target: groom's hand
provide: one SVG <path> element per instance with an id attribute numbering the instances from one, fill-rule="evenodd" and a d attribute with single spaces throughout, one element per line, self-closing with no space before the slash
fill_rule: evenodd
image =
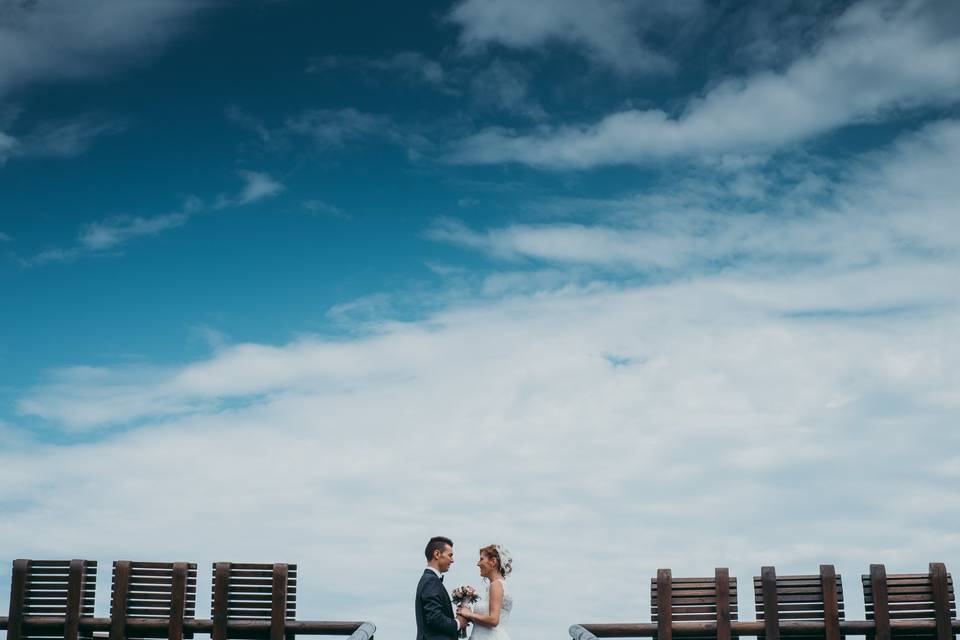
<path id="1" fill-rule="evenodd" d="M 461 615 L 457 615 L 456 617 L 460 631 L 466 628 L 468 623 L 467 619 L 465 618 Z"/>

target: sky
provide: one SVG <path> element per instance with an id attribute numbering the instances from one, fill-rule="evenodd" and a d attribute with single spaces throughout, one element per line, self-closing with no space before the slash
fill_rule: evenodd
<path id="1" fill-rule="evenodd" d="M 474 564 L 479 547 L 498 542 L 513 552 L 514 637 L 564 637 L 571 623 L 649 620 L 649 579 L 663 566 L 680 576 L 703 576 L 724 565 L 740 580 L 741 619 L 753 619 L 748 581 L 766 564 L 787 575 L 834 563 L 846 584 L 848 618 L 863 615 L 858 576 L 879 561 L 891 572 L 922 572 L 932 560 L 960 567 L 960 297 L 960 5 L 952 0 L 708 2 L 704 0 L 448 0 L 432 2 L 264 0 L 0 0 L 0 602 L 6 601 L 13 558 L 89 558 L 101 561 L 97 615 L 107 615 L 110 560 L 196 561 L 205 594 L 213 561 L 299 563 L 301 619 L 374 620 L 383 639 L 414 636 L 412 601 L 428 537 L 445 534 L 456 542 L 450 584 L 480 584 Z"/>

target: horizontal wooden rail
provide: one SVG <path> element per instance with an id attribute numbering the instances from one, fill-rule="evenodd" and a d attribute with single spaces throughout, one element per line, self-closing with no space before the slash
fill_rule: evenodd
<path id="1" fill-rule="evenodd" d="M 297 620 L 287 620 L 285 624 L 285 632 L 293 634 L 314 635 L 351 635 L 362 630 L 369 632 L 376 628 L 369 622 L 332 622 Z M 24 617 L 22 621 L 23 629 L 29 631 L 63 631 L 65 623 L 64 617 Z M 167 619 L 129 617 L 126 622 L 126 630 L 133 632 L 151 630 L 168 630 L 170 623 Z M 262 632 L 265 639 L 270 637 L 271 622 L 268 618 L 264 620 L 228 620 L 227 630 Z M 79 618 L 79 629 L 87 631 L 109 631 L 111 627 L 111 618 L 95 618 Z M 200 633 L 210 633 L 213 629 L 213 621 L 205 619 L 184 619 L 183 624 L 184 631 Z M 6 630 L 9 622 L 8 617 L 0 617 L 0 630 Z"/>
<path id="2" fill-rule="evenodd" d="M 622 623 L 590 624 L 586 623 L 570 626 L 570 635 L 573 640 L 591 640 L 595 638 L 649 637 L 658 637 L 658 623 Z M 680 637 L 709 635 L 717 632 L 716 622 L 675 622 L 671 624 L 672 635 Z M 825 623 L 821 621 L 780 621 L 780 635 L 810 635 L 816 633 L 825 633 Z M 890 620 L 890 629 L 899 632 L 920 632 L 931 633 L 936 631 L 936 620 Z M 730 629 L 732 637 L 747 636 L 763 636 L 765 632 L 765 621 L 730 621 Z M 875 630 L 875 622 L 867 620 L 847 620 L 839 622 L 841 632 L 850 635 L 864 635 L 873 634 Z M 951 620 L 951 628 L 954 634 L 960 632 L 960 620 Z"/>

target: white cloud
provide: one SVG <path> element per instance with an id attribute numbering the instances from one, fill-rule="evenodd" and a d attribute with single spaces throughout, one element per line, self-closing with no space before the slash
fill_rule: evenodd
<path id="1" fill-rule="evenodd" d="M 77 241 L 82 249 L 95 252 L 110 249 L 141 236 L 155 235 L 163 231 L 180 226 L 186 222 L 189 214 L 185 212 L 177 212 L 169 214 L 147 218 L 141 217 L 123 217 L 89 224 L 82 229 Z"/>
<path id="2" fill-rule="evenodd" d="M 72 157 L 85 152 L 96 138 L 122 132 L 126 127 L 124 120 L 89 114 L 70 119 L 41 122 L 30 131 L 21 134 L 5 133 L 0 130 L 0 165 L 10 158 L 21 157 Z"/>
<path id="3" fill-rule="evenodd" d="M 325 148 L 334 148 L 341 147 L 348 142 L 392 131 L 392 124 L 389 118 L 381 115 L 365 113 L 352 108 L 337 110 L 319 109 L 309 110 L 287 120 L 287 127 L 291 132 L 309 137 L 319 146 Z"/>
<path id="4" fill-rule="evenodd" d="M 0 448 L 0 504 L 16 504 L 1 514 L 0 545 L 26 556 L 70 554 L 77 547 L 105 559 L 129 555 L 201 559 L 259 557 L 300 561 L 303 601 L 302 617 L 374 618 L 385 635 L 403 635 L 412 626 L 406 598 L 420 568 L 419 548 L 430 534 L 447 533 L 458 542 L 453 581 L 474 582 L 470 559 L 477 547 L 498 540 L 516 551 L 516 635 L 562 633 L 571 622 L 619 620 L 644 597 L 617 586 L 668 565 L 679 574 L 708 575 L 714 565 L 726 565 L 745 580 L 763 563 L 799 573 L 831 560 L 852 579 L 871 562 L 887 562 L 892 570 L 916 570 L 956 548 L 957 496 L 941 488 L 956 475 L 955 461 L 904 468 L 902 460 L 938 459 L 960 445 L 954 423 L 960 403 L 960 307 L 955 292 L 958 244 L 952 156 L 960 149 L 960 125 L 944 121 L 864 161 L 835 189 L 843 216 L 874 209 L 854 236 L 839 234 L 835 217 L 793 208 L 752 228 L 704 224 L 699 198 L 668 193 L 658 201 L 678 218 L 666 239 L 730 245 L 744 253 L 818 250 L 821 259 L 759 270 L 746 260 L 698 275 L 617 285 L 567 269 L 572 249 L 530 244 L 560 253 L 555 270 L 490 274 L 483 286 L 490 298 L 469 298 L 412 323 L 382 319 L 391 299 L 376 295 L 330 310 L 344 321 L 360 312 L 365 334 L 351 339 L 305 336 L 284 344 L 222 344 L 211 357 L 177 366 L 75 367 L 61 370 L 20 397 L 18 410 L 47 429 L 108 434 L 78 446 L 21 445 L 15 453 Z M 161 525 L 172 508 L 195 527 L 172 533 Z M 632 540 L 630 554 L 597 540 Z M 344 576 L 333 594 L 323 583 L 331 573 Z M 792 506 L 771 526 L 768 513 L 784 504 Z M 622 218 L 626 204 L 613 203 L 609 219 Z M 558 575 L 557 557 L 578 558 Z M 646 231 L 662 243 L 663 226 Z M 224 536 L 242 526 L 246 536 Z"/>
<path id="5" fill-rule="evenodd" d="M 255 133 L 262 143 L 267 144 L 274 142 L 275 137 L 275 133 L 268 128 L 261 120 L 250 115 L 236 105 L 231 105 L 226 110 L 226 114 L 229 120 Z"/>
<path id="6" fill-rule="evenodd" d="M 94 255 L 104 255 L 121 250 L 124 245 L 138 238 L 152 236 L 184 225 L 195 215 L 212 210 L 197 197 L 188 197 L 181 208 L 172 212 L 155 216 L 115 216 L 86 224 L 79 230 L 75 245 L 67 247 L 51 247 L 19 261 L 22 266 L 33 267 L 59 262 L 68 262 Z M 285 187 L 266 173 L 246 170 L 242 170 L 237 173 L 244 181 L 244 187 L 235 195 L 220 195 L 212 206 L 213 210 L 248 205 L 278 195 Z"/>
<path id="7" fill-rule="evenodd" d="M 729 565 L 743 580 L 768 562 L 786 572 L 836 560 L 850 580 L 871 561 L 911 570 L 951 553 L 956 544 L 957 497 L 940 489 L 950 468 L 910 467 L 908 483 L 896 472 L 904 459 L 927 460 L 960 446 L 953 424 L 960 402 L 960 310 L 954 302 L 936 313 L 867 319 L 784 317 L 781 306 L 799 291 L 831 292 L 837 283 L 829 277 L 797 281 L 726 274 L 653 287 L 571 287 L 447 309 L 416 323 L 382 322 L 376 335 L 342 341 L 310 337 L 277 346 L 247 344 L 225 347 L 211 358 L 166 369 L 74 369 L 26 395 L 22 410 L 77 429 L 160 421 L 87 444 L 0 451 L 0 504 L 17 504 L 0 514 L 0 545 L 26 557 L 84 552 L 106 560 L 124 556 L 294 560 L 300 562 L 301 617 L 373 618 L 384 635 L 401 636 L 413 627 L 408 600 L 423 561 L 419 553 L 426 538 L 441 532 L 457 540 L 454 583 L 477 581 L 471 558 L 478 547 L 496 540 L 515 550 L 515 635 L 562 634 L 570 622 L 624 620 L 624 611 L 643 611 L 644 594 L 616 587 L 668 565 L 678 574 L 708 575 L 714 565 Z M 173 509 L 190 529 L 164 527 Z M 769 511 L 785 504 L 792 507 L 770 525 Z M 628 553 L 601 540 L 632 540 Z M 557 557 L 577 559 L 557 573 Z M 330 575 L 341 576 L 334 591 L 327 586 Z"/>
<path id="8" fill-rule="evenodd" d="M 0 130 L 0 164 L 2 164 L 15 152 L 18 142 L 15 138 Z"/>
<path id="9" fill-rule="evenodd" d="M 488 129 L 460 142 L 450 159 L 466 163 L 519 162 L 547 168 L 581 168 L 609 164 L 647 162 L 670 157 L 705 157 L 738 154 L 766 153 L 852 123 L 880 120 L 897 110 L 923 106 L 952 104 L 960 98 L 960 37 L 956 6 L 917 1 L 896 6 L 889 2 L 863 0 L 849 9 L 836 20 L 831 31 L 811 53 L 796 60 L 782 72 L 760 72 L 746 78 L 728 80 L 710 89 L 702 98 L 691 101 L 677 117 L 660 110 L 628 110 L 614 113 L 591 125 L 561 127 L 525 136 L 501 129 Z"/>
<path id="10" fill-rule="evenodd" d="M 1 232 L 0 233 L 0 242 L 12 242 L 13 238 L 9 235 L 5 233 Z"/>
<path id="11" fill-rule="evenodd" d="M 229 207 L 247 205 L 279 194 L 285 189 L 284 185 L 272 178 L 267 173 L 246 170 L 242 170 L 237 172 L 244 182 L 244 186 L 240 192 L 232 196 L 220 195 L 214 206 L 215 210 Z"/>
<path id="12" fill-rule="evenodd" d="M 67 0 L 49 0 L 41 2 L 25 2 L 5 1 L 0 6 L 0 58 L 4 63 L 0 68 L 0 96 L 29 83 L 51 80 L 97 77 L 136 62 L 160 49 L 169 39 L 186 28 L 194 15 L 214 3 L 207 0 L 134 0 L 119 3 L 108 0 L 94 0 L 78 3 Z"/>
<path id="13" fill-rule="evenodd" d="M 475 104 L 482 107 L 492 107 L 507 113 L 514 114 L 538 120 L 545 118 L 546 114 L 539 102 L 529 94 L 530 72 L 521 65 L 494 60 L 485 68 L 472 75 L 470 82 L 471 95 Z"/>
<path id="14" fill-rule="evenodd" d="M 202 205 L 197 198 L 188 198 L 182 207 L 176 211 L 156 216 L 117 216 L 86 224 L 79 230 L 75 245 L 64 248 L 54 247 L 43 250 L 28 258 L 19 259 L 22 266 L 35 267 L 58 262 L 69 262 L 91 255 L 100 255 L 119 250 L 127 243 L 138 238 L 156 235 L 167 230 L 179 227 L 186 223 L 190 217 L 200 210 Z"/>
<path id="15" fill-rule="evenodd" d="M 503 0 L 462 0 L 451 11 L 448 18 L 461 27 L 460 41 L 468 50 L 492 43 L 519 49 L 540 49 L 553 42 L 562 42 L 582 48 L 589 57 L 622 73 L 641 72 L 664 72 L 674 69 L 672 61 L 643 42 L 642 35 L 654 30 L 665 22 L 681 17 L 688 19 L 700 12 L 700 2 L 640 2 L 625 0 L 530 0 L 520 3 Z"/>
<path id="16" fill-rule="evenodd" d="M 842 182 L 827 183 L 822 175 L 801 170 L 788 181 L 782 174 L 772 178 L 761 171 L 697 175 L 684 180 L 671 176 L 672 187 L 617 200 L 594 202 L 573 202 L 564 206 L 592 213 L 596 222 L 589 224 L 562 222 L 519 224 L 477 231 L 456 220 L 440 219 L 427 231 L 428 237 L 485 252 L 496 259 L 532 260 L 655 273 L 667 278 L 733 267 L 775 272 L 795 271 L 799 265 L 820 269 L 855 272 L 867 266 L 923 264 L 928 254 L 953 267 L 960 250 L 960 236 L 955 231 L 959 215 L 953 203 L 960 200 L 960 186 L 953 176 L 953 168 L 960 163 L 960 121 L 949 120 L 932 123 L 916 133 L 905 135 L 888 149 L 847 164 Z M 893 285 L 902 296 L 912 285 L 904 279 L 894 279 L 875 289 L 878 293 Z M 931 282 L 936 290 L 949 269 L 939 269 Z M 920 298 L 927 289 L 920 284 L 913 289 Z"/>
<path id="17" fill-rule="evenodd" d="M 327 216 L 343 220 L 351 220 L 352 216 L 336 206 L 319 199 L 310 199 L 302 203 L 303 209 L 313 214 Z"/>
<path id="18" fill-rule="evenodd" d="M 246 184 L 237 199 L 237 203 L 241 205 L 255 202 L 278 194 L 284 189 L 283 185 L 266 174 L 261 172 L 247 171 L 239 171 L 239 175 L 245 180 Z"/>

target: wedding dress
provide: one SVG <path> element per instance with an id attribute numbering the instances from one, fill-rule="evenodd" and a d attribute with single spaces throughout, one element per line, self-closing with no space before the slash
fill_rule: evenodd
<path id="1" fill-rule="evenodd" d="M 501 607 L 499 624 L 495 627 L 490 627 L 473 623 L 470 640 L 511 640 L 507 630 L 513 603 L 512 597 L 504 580 L 500 578 L 503 589 L 503 599 Z M 484 615 L 489 615 L 489 584 L 485 593 L 473 608 L 475 612 Z"/>

